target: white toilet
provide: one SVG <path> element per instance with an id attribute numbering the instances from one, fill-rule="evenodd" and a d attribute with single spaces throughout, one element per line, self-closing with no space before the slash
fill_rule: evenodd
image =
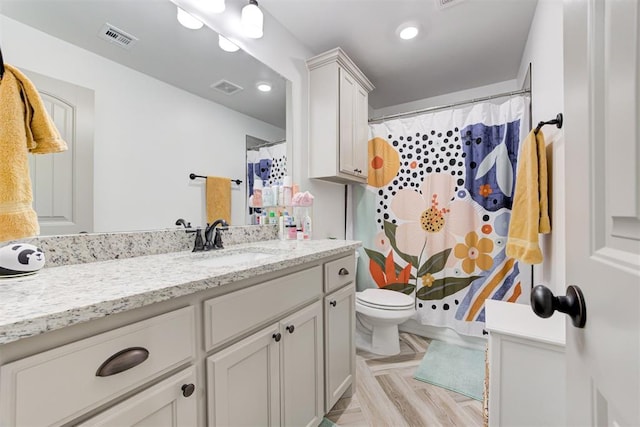
<path id="1" fill-rule="evenodd" d="M 411 318 L 415 313 L 415 307 L 413 298 L 399 292 L 389 290 L 372 288 L 356 293 L 356 314 L 357 318 L 356 337 L 356 346 L 372 353 L 383 355 L 394 355 L 400 353 L 398 325 Z"/>

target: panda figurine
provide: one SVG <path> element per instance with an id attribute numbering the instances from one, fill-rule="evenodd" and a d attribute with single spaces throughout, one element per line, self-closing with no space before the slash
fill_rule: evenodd
<path id="1" fill-rule="evenodd" d="M 45 257 L 43 251 L 34 245 L 22 243 L 15 243 L 0 248 L 0 278 L 34 274 L 44 266 L 45 262 Z"/>

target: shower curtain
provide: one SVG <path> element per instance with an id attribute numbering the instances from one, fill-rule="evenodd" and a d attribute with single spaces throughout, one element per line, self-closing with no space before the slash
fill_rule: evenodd
<path id="1" fill-rule="evenodd" d="M 273 145 L 265 146 L 254 149 L 247 149 L 247 176 L 248 194 L 250 197 L 253 193 L 253 187 L 255 180 L 262 180 L 264 184 L 270 186 L 282 182 L 283 178 L 287 175 L 287 146 L 286 141 Z"/>
<path id="2" fill-rule="evenodd" d="M 415 298 L 417 311 L 414 319 L 425 325 L 444 326 L 466 335 L 481 336 L 484 325 L 484 300 L 491 299 L 515 302 L 528 298 L 528 288 L 521 283 L 522 269 L 518 262 L 505 256 L 505 245 L 509 224 L 520 143 L 528 132 L 528 97 L 516 97 L 500 104 L 486 103 L 370 125 L 368 184 L 354 188 L 355 218 L 354 237 L 363 242 L 358 273 L 359 288 L 378 287 L 405 293 Z"/>

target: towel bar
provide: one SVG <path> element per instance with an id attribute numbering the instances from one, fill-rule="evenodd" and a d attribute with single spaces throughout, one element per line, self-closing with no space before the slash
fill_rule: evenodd
<path id="1" fill-rule="evenodd" d="M 190 173 L 189 177 L 192 181 L 193 180 L 196 178 L 208 178 L 205 176 L 199 175 L 193 174 L 195 173 Z M 242 183 L 242 180 L 236 179 L 230 179 L 230 180 L 238 185 Z"/>

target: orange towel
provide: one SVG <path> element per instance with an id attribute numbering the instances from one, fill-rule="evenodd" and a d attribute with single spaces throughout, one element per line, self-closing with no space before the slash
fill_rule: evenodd
<path id="1" fill-rule="evenodd" d="M 0 83 L 0 160 L 0 242 L 32 236 L 39 234 L 39 227 L 36 214 L 32 207 L 32 192 L 29 172 L 28 153 L 38 154 L 59 152 L 67 149 L 67 145 L 58 132 L 45 107 L 36 88 L 26 76 L 11 65 L 5 64 L 5 72 Z"/>
<path id="2" fill-rule="evenodd" d="M 541 130 L 536 135 L 533 130 L 527 137 L 522 147 L 518 167 L 515 192 L 506 248 L 507 256 L 532 264 L 542 263 L 543 259 L 538 237 L 539 233 L 545 234 L 550 232 L 550 223 L 548 212 L 546 145 Z"/>
<path id="3" fill-rule="evenodd" d="M 209 224 L 213 223 L 216 219 L 223 219 L 229 224 L 231 224 L 231 182 L 230 178 L 220 177 L 207 177 L 206 182 L 206 198 L 207 220 Z"/>

